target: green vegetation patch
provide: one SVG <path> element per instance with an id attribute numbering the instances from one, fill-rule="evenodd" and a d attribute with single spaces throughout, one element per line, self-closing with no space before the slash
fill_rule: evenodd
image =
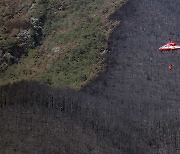
<path id="1" fill-rule="evenodd" d="M 103 1 L 95 1 L 97 2 L 89 1 L 85 1 L 79 0 L 81 1 L 75 1 L 75 3 L 71 3 L 67 8 L 66 12 L 67 12 L 66 16 L 63 14 L 66 18 L 59 23 L 59 26 L 66 29 L 64 33 L 60 33 L 55 35 L 53 40 L 55 44 L 67 44 L 70 42 L 76 46 L 68 50 L 68 56 L 64 59 L 59 58 L 51 67 L 42 74 L 38 77 L 43 81 L 49 84 L 65 86 L 69 86 L 75 88 L 79 87 L 79 86 L 87 81 L 92 73 L 95 72 L 99 58 L 100 52 L 106 48 L 105 43 L 106 45 L 106 39 L 102 32 L 100 28 L 100 20 L 96 17 L 92 17 L 92 13 L 98 8 Z M 53 26 L 50 27 L 53 29 Z"/>
<path id="2" fill-rule="evenodd" d="M 99 70 L 102 61 L 101 52 L 107 48 L 107 39 L 103 31 L 101 20 L 101 15 L 98 16 L 97 12 L 101 9 L 102 5 L 106 0 L 61 0 L 41 0 L 39 4 L 33 8 L 32 16 L 38 19 L 42 17 L 44 18 L 44 25 L 42 29 L 43 37 L 43 41 L 41 46 L 37 49 L 31 49 L 27 55 L 27 56 L 21 59 L 21 63 L 9 67 L 5 74 L 1 75 L 1 79 L 0 84 L 4 84 L 8 81 L 14 81 L 24 79 L 33 79 L 37 80 L 56 86 L 68 87 L 75 88 L 79 88 L 83 85 L 87 83 Z M 54 52 L 54 48 L 59 49 Z"/>
<path id="3" fill-rule="evenodd" d="M 31 15 L 33 17 L 39 19 L 46 16 L 47 12 L 47 8 L 48 0 L 41 0 L 37 3 L 39 4 L 34 6 L 36 7 L 33 7 Z"/>

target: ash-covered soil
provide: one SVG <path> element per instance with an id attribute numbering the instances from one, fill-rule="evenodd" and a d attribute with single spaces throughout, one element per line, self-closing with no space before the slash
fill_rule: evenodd
<path id="1" fill-rule="evenodd" d="M 121 24 L 113 32 L 109 40 L 109 44 L 110 52 L 108 60 L 108 67 L 106 72 L 86 89 L 90 94 L 107 98 L 112 105 L 112 108 L 116 108 L 116 109 L 120 116 L 117 122 L 122 122 L 123 131 L 131 135 L 131 138 L 127 138 L 127 143 L 123 142 L 122 147 L 128 146 L 128 149 L 133 149 L 126 153 L 180 153 L 180 51 L 168 52 L 159 53 L 158 48 L 167 42 L 169 38 L 180 44 L 180 0 L 130 0 L 124 7 L 111 16 L 111 20 L 121 20 Z M 167 67 L 172 63 L 174 66 L 174 70 L 170 71 Z M 124 137 L 119 140 L 123 141 Z"/>

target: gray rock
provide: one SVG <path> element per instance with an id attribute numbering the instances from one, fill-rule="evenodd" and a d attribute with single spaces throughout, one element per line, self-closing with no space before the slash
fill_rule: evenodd
<path id="1" fill-rule="evenodd" d="M 4 54 L 3 57 L 4 61 L 8 64 L 12 64 L 14 59 L 14 56 L 11 55 L 11 53 L 8 53 L 8 52 Z"/>
<path id="2" fill-rule="evenodd" d="M 60 52 L 60 47 L 54 47 L 50 50 L 55 53 Z"/>

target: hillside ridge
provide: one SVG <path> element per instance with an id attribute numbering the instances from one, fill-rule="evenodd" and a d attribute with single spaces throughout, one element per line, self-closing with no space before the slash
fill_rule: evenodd
<path id="1" fill-rule="evenodd" d="M 1 76 L 0 85 L 3 85 L 23 80 L 35 80 L 55 86 L 68 87 L 78 89 L 80 88 L 98 75 L 105 68 L 104 61 L 105 56 L 108 51 L 108 47 L 107 40 L 112 30 L 119 22 L 109 20 L 108 17 L 118 8 L 125 3 L 125 1 L 111 0 L 86 1 L 80 0 L 76 1 L 72 0 L 65 1 L 49 0 L 28 0 L 24 1 L 20 0 L 13 1 L 7 0 L 2 0 L 0 9 L 1 13 L 0 21 L 0 66 Z"/>

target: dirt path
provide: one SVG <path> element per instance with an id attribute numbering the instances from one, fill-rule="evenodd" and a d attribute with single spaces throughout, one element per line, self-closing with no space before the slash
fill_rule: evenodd
<path id="1" fill-rule="evenodd" d="M 180 0 L 130 0 L 124 7 L 116 12 L 111 18 L 111 20 L 122 20 L 121 25 L 114 30 L 109 40 L 109 47 L 112 52 L 109 55 L 107 72 L 103 75 L 86 89 L 91 94 L 107 98 L 112 105 L 113 108 L 119 112 L 119 118 L 117 122 L 121 122 L 123 123 L 122 127 L 126 127 L 128 129 L 122 131 L 132 135 L 125 144 L 124 138 L 120 139 L 124 148 L 126 146 L 130 153 L 180 153 L 180 71 L 180 51 L 176 51 L 173 53 L 160 53 L 157 49 L 162 45 L 167 42 L 169 38 L 180 44 L 180 18 Z M 170 64 L 174 64 L 174 70 L 170 71 L 168 68 Z"/>

